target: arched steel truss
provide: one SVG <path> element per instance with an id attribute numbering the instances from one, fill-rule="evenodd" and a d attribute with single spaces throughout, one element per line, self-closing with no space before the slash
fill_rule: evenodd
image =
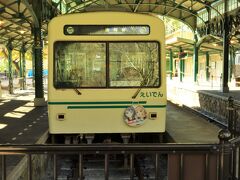
<path id="1" fill-rule="evenodd" d="M 38 27 L 40 22 L 42 24 L 43 34 L 47 34 L 46 27 L 47 22 L 53 17 L 62 13 L 57 7 L 64 3 L 66 7 L 66 11 L 64 13 L 72 13 L 90 11 L 106 10 L 136 12 L 134 13 L 142 12 L 147 13 L 145 12 L 155 13 L 163 16 L 167 16 L 182 21 L 188 25 L 194 30 L 198 30 L 201 36 L 206 35 L 208 28 L 210 33 L 216 36 L 222 36 L 223 26 L 223 16 L 211 5 L 219 0 L 145 0 L 59 0 L 57 4 L 51 0 L 0 0 L 0 21 L 4 23 L 0 23 L 0 36 L 2 37 L 0 40 L 0 44 L 6 44 L 11 39 L 14 47 L 19 49 L 24 42 L 28 48 L 33 44 L 32 30 L 33 32 L 34 27 Z M 231 37 L 240 34 L 239 27 L 240 12 L 230 15 L 230 19 Z M 206 9 L 210 9 L 217 12 L 218 18 L 206 22 L 200 17 L 198 12 Z M 41 17 L 38 16 L 33 8 L 33 3 L 41 4 Z M 201 26 L 197 28 L 196 21 L 198 17 L 202 22 Z"/>

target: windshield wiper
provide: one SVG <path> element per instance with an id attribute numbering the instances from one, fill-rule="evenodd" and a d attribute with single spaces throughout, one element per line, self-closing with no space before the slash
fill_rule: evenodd
<path id="1" fill-rule="evenodd" d="M 142 89 L 145 82 L 145 80 L 141 83 L 140 88 L 137 89 L 137 90 L 132 97 L 132 99 L 135 99 L 138 95 L 141 90 Z M 157 77 L 154 81 L 153 85 L 155 85 L 157 83 L 158 79 Z"/>
<path id="2" fill-rule="evenodd" d="M 82 95 L 82 94 L 78 89 L 74 89 L 74 90 L 77 94 L 78 95 Z"/>
<path id="3" fill-rule="evenodd" d="M 145 78 L 141 83 L 139 88 L 137 90 L 132 97 L 132 99 L 135 99 L 138 95 L 142 88 L 145 82 Z"/>
<path id="4" fill-rule="evenodd" d="M 134 94 L 132 97 L 132 99 L 135 99 L 138 95 L 142 88 L 141 86 L 139 89 L 138 87 L 138 89 Z"/>

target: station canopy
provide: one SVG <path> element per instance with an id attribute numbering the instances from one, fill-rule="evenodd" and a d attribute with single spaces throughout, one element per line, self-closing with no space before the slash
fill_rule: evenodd
<path id="1" fill-rule="evenodd" d="M 42 28 L 43 34 L 47 35 L 47 24 L 50 19 L 54 16 L 63 14 L 80 12 L 93 11 L 123 11 L 139 13 L 142 12 L 148 12 L 170 17 L 180 20 L 187 24 L 194 29 L 196 28 L 196 24 L 197 16 L 200 20 L 202 18 L 198 16 L 198 12 L 204 9 L 209 8 L 212 10 L 216 10 L 210 5 L 218 0 L 40 0 L 0 0 L 0 46 L 2 43 L 6 45 L 9 40 L 12 40 L 14 48 L 19 49 L 24 42 L 28 48 L 33 44 L 33 38 L 32 34 L 33 28 L 39 24 L 38 19 L 39 19 L 36 14 L 36 9 L 34 12 L 33 3 L 42 3 L 38 6 L 43 8 L 42 9 L 41 21 L 43 24 Z"/>
<path id="2" fill-rule="evenodd" d="M 33 17 L 33 12 L 31 9 L 31 7 L 27 7 L 24 3 L 24 1 L 10 0 L 0 0 L 0 37 L 1 35 L 0 41 L 0 45 L 2 44 L 6 45 L 10 39 L 12 41 L 14 48 L 18 48 L 23 45 L 21 43 L 25 43 L 29 46 L 33 43 L 33 38 L 31 34 L 31 27 L 34 22 Z"/>

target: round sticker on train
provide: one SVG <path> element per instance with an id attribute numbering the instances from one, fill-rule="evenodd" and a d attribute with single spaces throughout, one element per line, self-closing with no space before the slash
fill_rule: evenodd
<path id="1" fill-rule="evenodd" d="M 140 126 L 143 125 L 147 116 L 146 110 L 145 110 L 143 106 L 139 105 L 134 105 L 132 106 L 131 106 L 125 109 L 124 114 L 124 121 L 125 121 L 127 125 L 134 127 Z"/>

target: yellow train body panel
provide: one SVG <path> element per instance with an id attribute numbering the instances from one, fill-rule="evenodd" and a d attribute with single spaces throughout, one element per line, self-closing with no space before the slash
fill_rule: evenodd
<path id="1" fill-rule="evenodd" d="M 69 110 L 64 106 L 59 107 L 51 106 L 50 109 L 55 114 L 62 112 L 66 114 L 65 121 L 57 121 L 55 116 L 55 121 L 50 121 L 50 132 L 54 134 L 61 134 L 61 133 L 65 134 L 92 133 L 128 133 L 151 132 L 165 132 L 165 115 L 158 119 L 154 120 L 147 119 L 145 123 L 139 127 L 130 127 L 124 122 L 123 117 L 124 109 L 112 109 L 100 108 L 79 110 L 73 109 L 74 110 Z M 159 114 L 165 114 L 165 109 L 150 108 L 152 109 L 147 109 L 152 112 L 156 112 Z"/>
<path id="2" fill-rule="evenodd" d="M 49 74 L 48 99 L 49 121 L 49 130 L 51 134 L 68 134 L 91 133 L 130 133 L 161 132 L 165 132 L 166 112 L 166 108 L 165 45 L 164 35 L 165 29 L 162 21 L 154 16 L 143 14 L 138 14 L 119 12 L 93 12 L 89 13 L 73 14 L 54 18 L 49 24 L 48 30 L 49 36 Z M 124 27 L 146 25 L 150 28 L 150 33 L 145 35 L 140 34 L 109 34 L 105 35 L 101 34 L 66 35 L 64 28 L 66 25 L 101 26 L 116 26 L 125 31 Z M 136 123 L 132 126 L 126 122 L 125 112 L 128 107 L 135 107 L 140 106 L 144 108 L 146 115 L 141 121 L 141 125 Z M 79 60 L 81 62 L 79 66 L 87 68 L 78 70 L 82 75 L 71 79 L 69 67 L 78 67 Z M 125 80 L 117 74 L 125 74 L 132 76 L 139 74 L 134 80 Z M 123 47 L 124 50 L 131 49 L 125 54 L 118 52 L 116 47 Z M 96 84 L 92 83 L 97 78 L 104 81 L 98 82 L 95 88 Z M 144 47 L 145 43 L 153 50 L 149 51 Z M 63 50 L 65 41 L 69 50 Z M 88 52 L 87 48 L 92 49 L 96 48 L 96 52 L 92 51 Z M 150 60 L 145 62 L 144 57 L 150 58 Z M 75 54 L 71 47 L 77 48 Z M 122 60 L 116 60 L 118 56 Z M 158 63 L 156 58 L 160 58 Z M 100 78 L 103 74 L 105 78 Z M 74 87 L 69 87 L 72 83 Z M 144 48 L 144 52 L 140 51 Z M 90 65 L 88 61 L 92 61 Z M 102 75 L 98 75 L 100 71 Z M 142 88 L 143 81 L 145 83 Z M 78 87 L 77 83 L 81 83 Z"/>

